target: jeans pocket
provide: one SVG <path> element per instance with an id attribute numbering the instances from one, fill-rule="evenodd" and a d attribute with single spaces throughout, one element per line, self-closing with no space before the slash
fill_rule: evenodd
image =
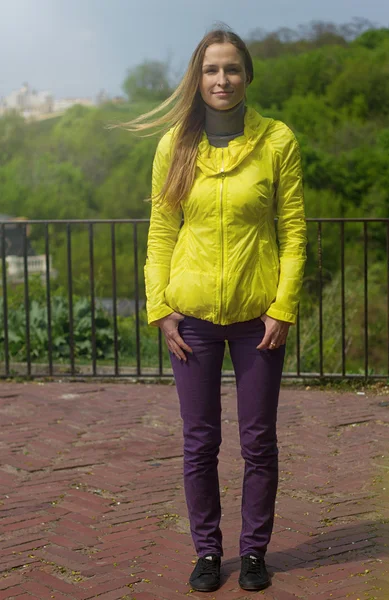
<path id="1" fill-rule="evenodd" d="M 186 319 L 186 315 L 182 315 L 183 317 L 182 319 L 178 321 L 178 328 L 180 328 Z"/>

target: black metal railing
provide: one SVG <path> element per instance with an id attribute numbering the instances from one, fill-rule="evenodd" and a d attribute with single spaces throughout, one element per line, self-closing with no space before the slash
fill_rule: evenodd
<path id="1" fill-rule="evenodd" d="M 144 283 L 140 273 L 145 257 L 148 219 L 118 219 L 114 220 L 91 220 L 5 221 L 0 224 L 1 278 L 0 377 L 126 377 L 138 379 L 172 377 L 167 351 L 159 329 L 147 327 L 144 308 Z M 308 260 L 297 326 L 290 329 L 284 378 L 362 378 L 389 379 L 389 219 L 322 219 L 308 219 Z M 66 304 L 67 320 L 59 335 L 53 306 L 60 296 Z M 130 297 L 133 302 L 131 314 L 121 315 L 118 310 L 119 297 Z M 102 306 L 98 293 L 98 287 L 108 292 L 109 314 Z M 101 264 L 96 259 L 96 251 L 104 249 L 105 276 L 98 275 Z M 81 316 L 75 313 L 75 298 L 87 298 Z M 10 254 L 8 237 L 11 230 L 17 255 Z M 227 357 L 224 370 L 225 377 L 234 377 Z M 73 241 L 77 234 L 77 244 L 87 236 L 83 254 Z M 39 305 L 44 315 L 39 322 L 33 314 Z M 31 282 L 34 272 L 40 283 L 39 289 Z M 82 320 L 84 330 L 81 338 L 77 326 Z M 105 334 L 103 350 L 100 333 L 103 327 Z"/>

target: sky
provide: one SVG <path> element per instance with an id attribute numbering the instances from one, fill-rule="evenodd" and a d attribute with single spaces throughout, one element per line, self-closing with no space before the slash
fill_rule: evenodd
<path id="1" fill-rule="evenodd" d="M 163 0 L 0 0 L 0 97 L 7 95 L 25 82 L 38 91 L 51 91 L 56 99 L 68 97 L 94 97 L 103 89 L 111 96 L 124 94 L 121 87 L 128 70 L 146 60 L 170 60 L 173 72 L 178 76 L 184 72 L 192 52 L 204 34 L 218 22 L 225 23 L 245 39 L 256 28 L 273 31 L 281 27 L 295 28 L 314 20 L 328 21 L 340 24 L 349 22 L 355 17 L 365 18 L 382 27 L 389 27 L 389 3 L 382 0 L 327 0 L 323 2 L 315 0 Z"/>

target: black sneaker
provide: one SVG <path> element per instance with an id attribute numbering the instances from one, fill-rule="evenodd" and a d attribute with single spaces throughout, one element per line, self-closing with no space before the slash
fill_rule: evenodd
<path id="1" fill-rule="evenodd" d="M 264 558 L 248 554 L 241 557 L 241 570 L 239 580 L 239 584 L 242 589 L 250 591 L 255 591 L 264 589 L 270 585 L 270 578 L 266 568 Z"/>
<path id="2" fill-rule="evenodd" d="M 212 555 L 214 554 L 199 558 L 195 567 L 190 577 L 189 582 L 192 588 L 197 591 L 209 592 L 217 590 L 220 586 L 220 570 L 221 560 L 220 556 Z"/>

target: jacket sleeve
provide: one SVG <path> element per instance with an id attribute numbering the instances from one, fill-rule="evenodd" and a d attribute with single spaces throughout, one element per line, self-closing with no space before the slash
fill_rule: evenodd
<path id="1" fill-rule="evenodd" d="M 162 188 L 168 171 L 170 159 L 170 146 L 168 133 L 160 141 L 154 158 L 152 174 L 152 205 L 147 247 L 147 256 L 144 271 L 145 275 L 146 305 L 149 324 L 155 324 L 154 322 L 174 312 L 165 302 L 165 290 L 169 282 L 170 274 L 170 266 L 173 252 L 177 239 L 182 217 L 181 210 L 172 210 L 155 202 L 156 197 Z"/>
<path id="2" fill-rule="evenodd" d="M 307 240 L 303 193 L 303 186 L 300 151 L 298 144 L 293 134 L 289 130 L 290 136 L 288 141 L 284 146 L 280 161 L 279 174 L 276 191 L 276 213 L 278 220 L 277 227 L 279 246 L 280 273 L 277 294 L 275 300 L 266 312 L 270 317 L 295 324 L 297 318 L 298 306 L 306 259 L 306 246 Z"/>

